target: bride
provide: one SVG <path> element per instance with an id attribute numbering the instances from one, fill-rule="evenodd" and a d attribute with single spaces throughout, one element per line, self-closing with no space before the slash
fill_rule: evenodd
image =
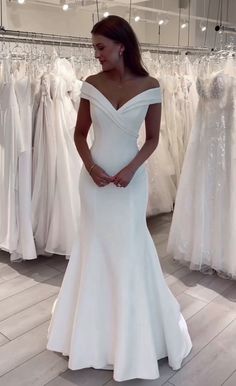
<path id="1" fill-rule="evenodd" d="M 179 305 L 169 290 L 163 276 L 155 247 L 146 224 L 146 211 L 148 196 L 148 181 L 145 162 L 155 149 L 158 143 L 161 112 L 161 97 L 159 85 L 156 79 L 150 77 L 142 65 L 138 43 L 135 35 L 129 24 L 123 19 L 117 16 L 110 16 L 96 23 L 92 30 L 92 39 L 96 57 L 102 66 L 102 71 L 98 74 L 91 76 L 83 83 L 75 135 L 75 143 L 84 164 L 81 171 L 79 188 L 81 201 L 80 228 L 77 241 L 73 249 L 53 314 L 49 330 L 48 349 L 61 352 L 69 357 L 69 368 L 74 370 L 90 367 L 98 369 L 112 369 L 115 381 L 122 381 L 134 378 L 155 379 L 159 377 L 158 360 L 167 356 L 171 367 L 176 370 L 180 368 L 183 358 L 187 356 L 192 347 L 186 324 L 180 312 Z M 137 145 L 139 130 L 145 119 L 146 137 L 145 142 L 140 150 Z M 94 142 L 89 149 L 86 138 L 92 122 L 94 133 Z"/>

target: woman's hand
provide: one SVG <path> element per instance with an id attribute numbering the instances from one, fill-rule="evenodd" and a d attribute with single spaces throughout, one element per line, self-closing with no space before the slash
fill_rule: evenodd
<path id="1" fill-rule="evenodd" d="M 109 176 L 102 168 L 97 165 L 95 165 L 91 171 L 90 175 L 97 186 L 102 187 L 106 186 L 107 185 L 112 182 L 113 182 L 113 177 Z"/>
<path id="2" fill-rule="evenodd" d="M 135 173 L 135 170 L 129 166 L 127 166 L 124 168 L 118 173 L 113 177 L 113 183 L 118 187 L 125 187 L 129 184 L 133 177 Z"/>

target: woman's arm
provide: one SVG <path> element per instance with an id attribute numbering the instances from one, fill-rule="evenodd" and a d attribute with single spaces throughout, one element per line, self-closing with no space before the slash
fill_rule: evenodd
<path id="1" fill-rule="evenodd" d="M 90 105 L 88 100 L 84 99 L 81 98 L 81 99 L 78 112 L 77 119 L 74 136 L 74 139 L 76 147 L 80 155 L 87 170 L 89 171 L 92 166 L 94 163 L 91 154 L 90 150 L 87 143 L 87 137 L 92 121 L 91 122 L 90 109 Z"/>

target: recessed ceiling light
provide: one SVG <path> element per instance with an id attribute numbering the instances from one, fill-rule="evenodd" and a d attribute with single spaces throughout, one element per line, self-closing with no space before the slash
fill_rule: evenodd
<path id="1" fill-rule="evenodd" d="M 64 3 L 66 4 L 63 4 L 63 8 L 62 6 L 63 11 L 67 11 L 69 7 L 68 4 Z"/>
<path id="2" fill-rule="evenodd" d="M 107 11 L 105 11 L 103 15 L 105 18 L 109 16 L 109 12 Z"/>
<path id="3" fill-rule="evenodd" d="M 137 17 L 136 15 L 134 19 L 136 23 L 137 22 L 140 20 L 140 16 L 137 15 Z"/>

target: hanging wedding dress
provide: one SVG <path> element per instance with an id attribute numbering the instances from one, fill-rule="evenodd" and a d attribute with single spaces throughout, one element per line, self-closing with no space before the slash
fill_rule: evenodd
<path id="1" fill-rule="evenodd" d="M 19 161 L 21 156 L 25 150 L 25 145 L 23 140 L 22 129 L 18 106 L 14 86 L 14 78 L 10 71 L 9 64 L 6 59 L 3 64 L 3 68 L 2 72 L 3 78 L 0 85 L 0 214 L 1 218 L 0 225 L 0 249 L 6 250 L 10 253 L 17 250 L 19 239 L 19 188 L 23 181 L 19 179 Z"/>
<path id="2" fill-rule="evenodd" d="M 22 130 L 23 139 L 25 146 L 25 151 L 21 156 L 19 162 L 19 180 L 23 182 L 19 185 L 19 240 L 17 248 L 18 249 L 11 254 L 11 260 L 19 260 L 21 259 L 28 260 L 37 258 L 33 234 L 32 219 L 32 206 L 31 208 L 32 188 L 32 98 L 30 77 L 25 76 L 15 81 L 15 90 L 19 108 Z"/>
<path id="3" fill-rule="evenodd" d="M 51 219 L 52 208 L 54 203 L 56 179 L 56 158 L 57 156 L 56 131 L 54 116 L 54 108 L 50 93 L 50 75 L 46 74 L 41 78 L 40 100 L 36 104 L 38 107 L 35 122 L 35 129 L 33 147 L 33 182 L 32 205 L 32 221 L 35 240 L 38 255 L 39 254 L 44 254 L 47 242 Z"/>
<path id="4" fill-rule="evenodd" d="M 47 241 L 45 249 L 47 252 L 64 255 L 70 255 L 72 250 L 73 242 L 76 237 L 78 230 L 80 207 L 80 202 L 78 189 L 79 179 L 82 163 L 74 143 L 74 132 L 77 115 L 68 92 L 72 90 L 73 74 L 73 70 L 69 62 L 65 60 L 58 59 L 55 64 L 54 72 L 51 78 L 51 90 L 53 102 L 55 118 L 56 150 L 56 170 L 54 198 L 52 207 L 50 225 L 48 230 Z"/>
<path id="5" fill-rule="evenodd" d="M 212 273 L 212 268 L 221 274 L 236 278 L 236 261 L 235 257 L 236 243 L 236 155 L 235 147 L 236 141 L 235 135 L 236 129 L 236 83 L 235 78 L 222 71 L 197 81 L 197 88 L 200 100 L 199 101 L 195 124 L 192 130 L 185 158 L 177 195 L 174 213 L 168 243 L 168 252 L 172 254 L 176 260 L 190 264 L 190 268 Z"/>
<path id="6" fill-rule="evenodd" d="M 175 173 L 174 165 L 169 152 L 165 138 L 164 127 L 164 122 L 162 118 L 161 124 L 159 140 L 158 147 L 155 152 L 151 155 L 147 161 L 148 183 L 148 195 L 147 216 L 151 216 L 156 215 L 162 213 L 168 213 L 172 211 L 176 194 L 176 189 L 175 185 L 173 181 Z M 140 131 L 140 135 L 138 141 L 139 148 L 141 147 L 145 140 L 145 125 L 143 124 Z"/>
<path id="7" fill-rule="evenodd" d="M 61 352 L 69 357 L 69 367 L 74 370 L 88 367 L 114 369 L 114 380 L 120 381 L 136 378 L 155 379 L 159 377 L 158 360 L 168 356 L 170 366 L 174 369 L 179 369 L 183 359 L 191 350 L 191 343 L 186 324 L 180 312 L 179 305 L 169 290 L 162 273 L 155 247 L 146 224 L 146 210 L 148 195 L 147 188 L 148 184 L 146 171 L 144 165 L 139 168 L 127 188 L 120 188 L 112 184 L 99 189 L 83 166 L 80 179 L 80 192 L 81 204 L 79 238 L 73 250 L 53 314 L 49 330 L 48 349 Z M 138 132 L 146 114 L 149 105 L 160 102 L 160 89 L 156 88 L 145 91 L 132 98 L 117 110 L 112 105 L 104 95 L 88 82 L 84 82 L 80 97 L 90 100 L 90 110 L 94 128 L 95 139 L 91 149 L 93 160 L 107 171 L 108 175 L 113 175 L 130 162 L 138 152 L 137 142 Z"/>

